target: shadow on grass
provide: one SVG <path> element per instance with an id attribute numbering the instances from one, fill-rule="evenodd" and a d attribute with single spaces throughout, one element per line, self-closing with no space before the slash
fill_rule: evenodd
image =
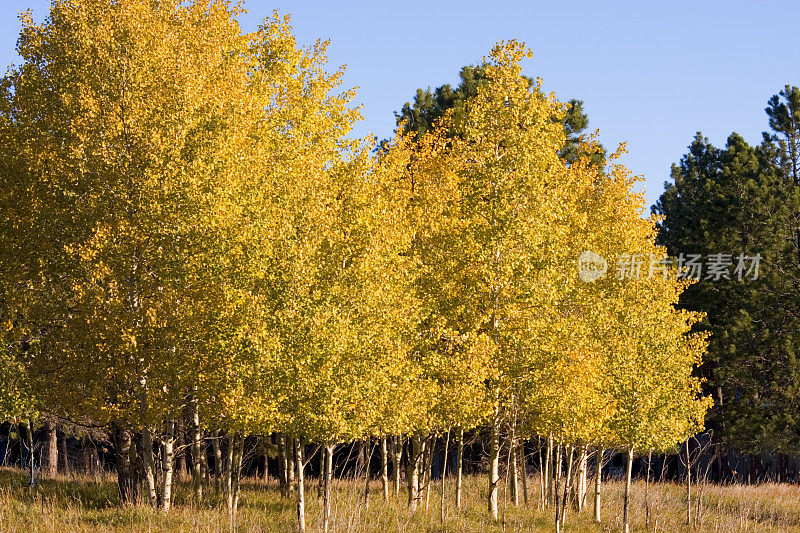
<path id="1" fill-rule="evenodd" d="M 70 504 L 79 506 L 83 508 L 95 510 L 119 507 L 119 500 L 116 485 L 103 478 L 86 476 L 73 478 L 65 477 L 38 479 L 33 487 L 28 484 L 29 480 L 27 473 L 21 470 L 8 468 L 1 468 L 0 473 L 0 486 L 10 488 L 15 498 L 23 502 L 30 503 L 37 501 L 48 501 L 58 504 Z"/>

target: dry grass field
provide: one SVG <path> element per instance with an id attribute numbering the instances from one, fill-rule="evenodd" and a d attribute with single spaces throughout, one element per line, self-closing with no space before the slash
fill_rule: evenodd
<path id="1" fill-rule="evenodd" d="M 27 487 L 25 472 L 3 468 L 0 472 L 0 529 L 5 532 L 106 532 L 110 531 L 165 532 L 226 532 L 232 530 L 228 515 L 219 497 L 213 494 L 201 505 L 190 503 L 188 484 L 178 483 L 174 510 L 166 514 L 143 505 L 119 507 L 113 476 L 43 479 L 34 487 Z M 502 488 L 500 495 L 500 521 L 492 524 L 485 509 L 485 478 L 475 476 L 464 479 L 464 508 L 457 510 L 452 501 L 453 484 L 449 484 L 444 521 L 441 516 L 440 483 L 433 486 L 427 508 L 423 505 L 416 513 L 409 512 L 403 497 L 384 503 L 379 482 L 373 481 L 368 505 L 363 502 L 363 481 L 340 480 L 336 482 L 333 506 L 333 532 L 508 532 L 553 531 L 554 510 L 540 508 L 536 495 L 532 494 L 528 505 L 512 506 Z M 723 486 L 708 484 L 693 487 L 693 519 L 691 527 L 686 524 L 686 494 L 684 486 L 668 483 L 651 485 L 647 491 L 643 482 L 634 483 L 633 531 L 691 531 L 714 532 L 750 531 L 800 531 L 800 487 L 786 484 L 735 485 Z M 295 509 L 293 500 L 282 499 L 276 484 L 247 480 L 244 484 L 235 531 L 290 532 L 295 531 Z M 591 509 L 582 512 L 568 511 L 565 530 L 592 532 L 621 530 L 622 484 L 613 482 L 604 487 L 603 521 L 600 525 L 592 522 Z M 321 507 L 316 495 L 315 479 L 307 483 L 307 522 L 309 531 L 318 531 L 321 520 Z M 537 487 L 535 478 L 530 478 L 529 487 Z"/>

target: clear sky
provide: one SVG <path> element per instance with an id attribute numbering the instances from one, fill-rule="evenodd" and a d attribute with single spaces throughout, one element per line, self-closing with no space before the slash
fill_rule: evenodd
<path id="1" fill-rule="evenodd" d="M 648 206 L 658 198 L 672 163 L 681 157 L 695 132 L 700 130 L 716 144 L 722 144 L 732 130 L 755 143 L 767 126 L 764 109 L 768 98 L 787 84 L 800 85 L 800 4 L 795 1 L 646 1 L 541 1 L 381 2 L 245 0 L 249 12 L 241 18 L 245 30 L 251 30 L 275 9 L 291 15 L 299 42 L 308 44 L 319 38 L 330 39 L 329 58 L 332 68 L 346 63 L 345 86 L 358 86 L 357 104 L 363 104 L 364 120 L 356 133 L 388 137 L 394 128 L 394 112 L 413 97 L 416 88 L 457 82 L 460 66 L 478 62 L 497 40 L 514 38 L 525 41 L 535 55 L 526 65 L 526 74 L 543 78 L 544 87 L 565 100 L 574 97 L 582 99 L 590 119 L 590 129 L 599 128 L 601 141 L 613 149 L 619 141 L 627 141 L 629 153 L 623 161 L 636 173 L 644 176 Z M 4 0 L 0 6 L 0 61 L 6 65 L 18 60 L 13 48 L 19 27 L 16 13 L 30 7 L 36 20 L 42 20 L 50 3 L 45 0 Z"/>

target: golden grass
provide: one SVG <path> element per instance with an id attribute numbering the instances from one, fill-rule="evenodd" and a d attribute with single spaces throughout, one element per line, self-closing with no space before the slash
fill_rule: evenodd
<path id="1" fill-rule="evenodd" d="M 164 514 L 145 505 L 118 506 L 114 476 L 42 479 L 36 487 L 27 487 L 25 473 L 15 469 L 0 469 L 0 529 L 5 532 L 103 532 L 116 531 L 229 532 L 229 517 L 218 495 L 212 494 L 200 505 L 191 503 L 188 483 L 177 483 L 174 510 Z M 453 482 L 449 479 L 445 521 L 441 522 L 440 483 L 433 486 L 428 508 L 423 504 L 416 513 L 411 513 L 405 504 L 405 494 L 384 503 L 380 483 L 373 481 L 368 505 L 363 502 L 363 481 L 336 480 L 334 490 L 332 530 L 338 532 L 504 532 L 553 531 L 554 510 L 539 508 L 536 478 L 529 478 L 530 504 L 514 507 L 502 488 L 500 494 L 500 522 L 494 523 L 488 519 L 485 503 L 486 478 L 475 476 L 464 479 L 464 507 L 459 511 L 453 504 Z M 633 484 L 633 531 L 700 531 L 707 532 L 752 531 L 800 531 L 800 487 L 784 484 L 736 485 L 724 486 L 708 484 L 693 487 L 693 527 L 686 526 L 686 494 L 684 486 L 670 483 L 652 485 L 646 495 L 644 483 Z M 243 487 L 235 530 L 243 532 L 293 532 L 296 527 L 294 499 L 282 499 L 276 484 L 247 480 Z M 621 527 L 622 484 L 614 482 L 604 486 L 603 522 L 599 525 L 592 523 L 591 508 L 579 514 L 568 510 L 565 530 L 579 532 L 619 531 Z M 318 531 L 321 523 L 321 503 L 316 497 L 316 481 L 312 479 L 306 484 L 307 523 L 309 531 Z M 645 527 L 648 507 L 650 511 L 649 529 Z"/>

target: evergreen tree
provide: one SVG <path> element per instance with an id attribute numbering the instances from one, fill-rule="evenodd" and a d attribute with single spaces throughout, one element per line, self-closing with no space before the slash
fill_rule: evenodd
<path id="1" fill-rule="evenodd" d="M 764 143 L 752 148 L 739 134 L 731 134 L 724 148 L 716 148 L 698 133 L 679 165 L 673 165 L 672 179 L 653 210 L 661 216 L 659 240 L 680 263 L 686 264 L 690 254 L 701 254 L 706 268 L 701 274 L 701 280 L 687 289 L 679 301 L 684 308 L 706 313 L 706 317 L 696 328 L 710 333 L 709 352 L 701 372 L 716 402 L 707 422 L 726 443 L 742 451 L 768 451 L 786 452 L 798 449 L 796 406 L 800 391 L 800 375 L 795 353 L 798 340 L 795 295 L 798 270 L 794 244 L 799 200 L 793 160 L 795 126 L 793 98 L 800 102 L 800 93 L 788 87 L 780 94 L 789 100 L 787 105 L 774 95 L 767 110 L 774 133 L 764 135 Z M 708 268 L 709 262 L 727 263 L 728 277 L 718 279 Z M 742 256 L 760 257 L 757 279 L 736 269 L 755 265 Z"/>

